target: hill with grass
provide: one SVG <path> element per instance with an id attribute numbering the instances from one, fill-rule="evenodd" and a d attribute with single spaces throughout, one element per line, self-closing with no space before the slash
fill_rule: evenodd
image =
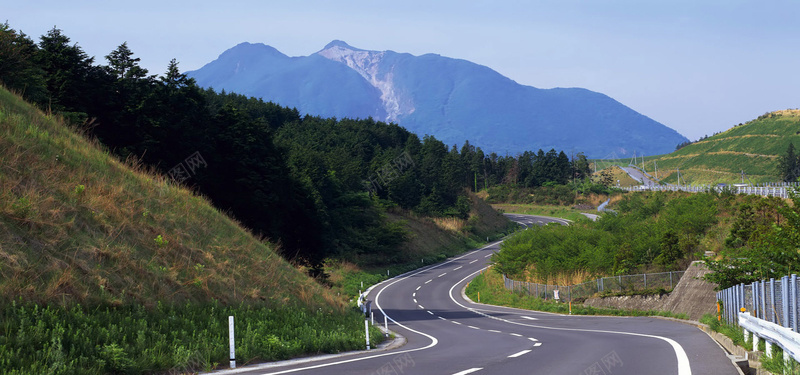
<path id="1" fill-rule="evenodd" d="M 273 360 L 316 353 L 354 350 L 364 344 L 362 318 L 331 291 L 285 261 L 275 245 L 260 240 L 201 197 L 162 176 L 115 158 L 110 153 L 64 124 L 57 116 L 46 115 L 4 89 L 0 89 L 0 250 L 0 364 L 4 372 L 20 374 L 64 373 L 85 374 L 122 373 L 189 373 L 216 368 L 227 361 L 227 318 L 230 314 L 243 324 L 237 335 L 237 357 L 243 362 Z M 382 333 L 373 328 L 371 339 L 381 341 Z"/>
<path id="2" fill-rule="evenodd" d="M 0 299 L 22 298 L 27 301 L 129 304 L 150 304 L 156 301 L 193 302 L 217 300 L 224 302 L 264 302 L 276 305 L 290 303 L 330 305 L 335 304 L 326 291 L 277 255 L 274 246 L 256 239 L 245 229 L 210 205 L 207 200 L 163 177 L 119 161 L 51 116 L 47 116 L 5 90 L 0 90 L 0 207 Z"/>
<path id="3" fill-rule="evenodd" d="M 678 168 L 682 184 L 698 184 L 737 183 L 742 182 L 742 171 L 745 183 L 773 182 L 781 181 L 777 171 L 778 158 L 785 153 L 790 142 L 800 146 L 800 110 L 782 110 L 765 114 L 752 121 L 735 126 L 728 130 L 685 146 L 670 154 L 646 158 L 643 164 L 640 160 L 637 164 L 641 169 L 642 165 L 649 174 L 655 174 L 655 167 L 658 167 L 658 178 L 665 183 L 678 183 Z M 622 159 L 617 161 L 627 166 L 629 159 Z M 598 166 L 604 166 L 602 160 Z"/>

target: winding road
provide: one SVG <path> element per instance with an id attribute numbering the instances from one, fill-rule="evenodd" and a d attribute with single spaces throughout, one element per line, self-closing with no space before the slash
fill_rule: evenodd
<path id="1" fill-rule="evenodd" d="M 384 281 L 371 289 L 368 296 L 373 302 L 376 323 L 383 322 L 383 315 L 388 317 L 390 329 L 407 338 L 407 344 L 392 350 L 372 350 L 340 356 L 326 356 L 316 359 L 289 361 L 233 370 L 243 374 L 442 374 L 448 375 L 521 374 L 636 374 L 738 374 L 722 349 L 706 334 L 694 326 L 666 319 L 638 317 L 571 316 L 492 306 L 472 302 L 462 294 L 465 285 L 488 265 L 490 256 L 500 248 L 497 242 L 458 257 Z M 553 222 L 565 224 L 562 219 L 524 215 L 508 214 L 509 218 L 525 226 L 540 225 Z"/>

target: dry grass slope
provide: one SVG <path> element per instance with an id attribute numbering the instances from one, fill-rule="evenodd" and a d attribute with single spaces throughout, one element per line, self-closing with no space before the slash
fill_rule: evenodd
<path id="1" fill-rule="evenodd" d="M 292 304 L 342 307 L 330 293 L 282 259 L 271 244 L 260 241 L 230 218 L 213 208 L 208 201 L 158 175 L 117 160 L 106 150 L 67 127 L 58 119 L 40 112 L 4 89 L 0 89 L 0 299 L 18 298 L 39 303 L 108 303 L 112 305 L 199 302 L 218 300 L 224 303 L 256 303 L 274 306 Z"/>

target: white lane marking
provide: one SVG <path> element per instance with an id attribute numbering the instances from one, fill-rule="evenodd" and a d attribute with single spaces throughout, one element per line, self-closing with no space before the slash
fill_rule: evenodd
<path id="1" fill-rule="evenodd" d="M 418 302 L 414 297 L 413 301 L 414 303 L 418 303 Z"/>
<path id="2" fill-rule="evenodd" d="M 521 316 L 522 318 L 530 320 L 538 320 L 538 318 L 531 317 L 527 316 Z"/>
<path id="3" fill-rule="evenodd" d="M 398 276 L 372 286 L 368 291 L 379 286 L 382 283 L 389 282 L 378 290 L 374 300 L 377 307 L 390 321 L 398 326 L 410 331 L 421 335 L 431 340 L 430 344 L 424 347 L 399 351 L 395 352 L 391 351 L 386 353 L 327 363 L 262 374 L 263 375 L 274 375 L 290 373 L 333 366 L 376 358 L 401 354 L 430 349 L 438 344 L 438 339 L 431 335 L 410 328 L 390 317 L 382 308 L 380 304 L 380 296 L 387 288 L 398 282 L 428 271 L 431 267 L 426 267 L 415 272 L 413 271 L 405 276 Z M 503 241 L 497 241 L 482 248 L 471 251 L 463 255 L 442 263 L 442 266 L 470 256 L 477 252 L 482 251 Z M 276 367 L 273 363 L 272 364 L 256 365 L 248 368 L 252 370 L 268 369 Z M 416 289 L 419 290 L 421 286 Z"/>
<path id="4" fill-rule="evenodd" d="M 428 310 L 427 312 L 432 315 L 434 315 L 434 313 Z"/>
<path id="5" fill-rule="evenodd" d="M 459 269 L 463 268 L 463 266 L 459 266 L 453 269 L 453 271 L 455 271 Z"/>
<path id="6" fill-rule="evenodd" d="M 493 255 L 494 254 L 489 254 L 484 257 L 485 258 L 487 258 Z"/>
<path id="7" fill-rule="evenodd" d="M 420 309 L 424 309 L 424 307 L 422 305 L 418 304 L 418 306 Z"/>
<path id="8" fill-rule="evenodd" d="M 446 275 L 447 273 L 446 272 L 441 274 L 437 277 L 441 277 Z"/>
<path id="9" fill-rule="evenodd" d="M 443 320 L 448 320 L 445 318 L 440 316 L 436 316 L 440 319 Z"/>
<path id="10" fill-rule="evenodd" d="M 415 297 L 416 296 L 416 292 L 414 292 L 413 294 L 412 292 L 412 297 Z"/>
<path id="11" fill-rule="evenodd" d="M 461 325 L 462 323 L 455 321 L 451 321 L 455 324 Z"/>
<path id="12" fill-rule="evenodd" d="M 522 337 L 522 335 L 520 334 L 514 333 L 510 333 L 510 335 L 517 337 Z"/>
<path id="13" fill-rule="evenodd" d="M 501 331 L 497 330 L 488 330 L 489 332 L 498 333 L 502 333 Z"/>
<path id="14" fill-rule="evenodd" d="M 468 275 L 454 284 L 449 291 L 449 296 L 453 302 L 465 309 L 490 318 L 506 322 L 506 323 L 519 325 L 528 327 L 553 330 L 582 332 L 603 333 L 625 335 L 650 338 L 666 341 L 674 350 L 678 364 L 678 375 L 691 375 L 692 373 L 688 357 L 682 346 L 674 340 L 669 338 L 660 336 L 620 331 L 598 330 L 570 328 L 564 328 L 527 324 L 508 320 L 481 313 L 458 302 L 453 295 L 453 291 L 458 285 L 489 267 L 485 267 Z"/>
<path id="15" fill-rule="evenodd" d="M 535 338 L 527 338 L 530 340 L 535 342 L 539 341 Z"/>
<path id="16" fill-rule="evenodd" d="M 428 270 L 427 268 L 408 274 L 408 275 L 387 280 L 391 281 L 378 290 L 374 300 L 376 306 L 381 313 L 389 320 L 396 325 L 414 333 L 421 335 L 431 340 L 431 343 L 426 346 L 418 348 L 399 351 L 397 352 L 392 351 L 385 353 L 333 362 L 301 367 L 292 369 L 262 374 L 263 375 L 273 375 L 284 374 L 307 370 L 322 368 L 371 359 L 430 349 L 438 344 L 438 339 L 433 336 L 417 330 L 408 327 L 389 316 L 382 308 L 380 304 L 380 296 L 387 288 L 398 282 L 419 274 Z M 248 368 L 252 370 L 269 369 L 274 366 L 268 364 L 261 366 L 255 366 Z M 483 249 L 479 249 L 471 252 L 460 257 L 455 258 L 445 263 L 448 263 L 467 256 Z M 377 287 L 380 283 L 370 288 Z"/>
<path id="17" fill-rule="evenodd" d="M 479 330 L 479 328 L 474 326 L 466 326 L 473 329 Z"/>
<path id="18" fill-rule="evenodd" d="M 478 259 L 476 259 L 472 261 L 468 264 L 472 264 L 478 261 Z"/>
<path id="19" fill-rule="evenodd" d="M 523 350 L 521 351 L 516 353 L 508 356 L 508 358 L 515 358 L 521 356 L 530 352 L 532 351 L 530 350 Z"/>
<path id="20" fill-rule="evenodd" d="M 416 289 L 417 292 L 421 287 L 422 286 L 418 286 Z"/>
<path id="21" fill-rule="evenodd" d="M 431 282 L 432 280 L 433 279 L 427 281 L 423 284 L 427 284 Z"/>
<path id="22" fill-rule="evenodd" d="M 466 370 L 453 374 L 454 375 L 464 375 L 472 373 L 484 369 L 482 368 L 473 368 Z"/>
<path id="23" fill-rule="evenodd" d="M 538 347 L 542 345 L 542 343 L 540 342 L 538 342 L 534 344 L 534 347 Z"/>

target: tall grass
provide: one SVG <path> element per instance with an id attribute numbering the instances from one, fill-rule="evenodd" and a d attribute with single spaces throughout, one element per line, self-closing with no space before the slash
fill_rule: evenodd
<path id="1" fill-rule="evenodd" d="M 273 309 L 255 306 L 224 306 L 218 303 L 190 304 L 174 306 L 159 305 L 153 309 L 136 306 L 115 307 L 43 306 L 15 301 L 0 307 L 0 374 L 90 374 L 119 373 L 135 374 L 157 372 L 188 373 L 226 367 L 228 363 L 228 315 L 235 316 L 236 351 L 238 363 L 279 360 L 305 354 L 334 353 L 362 348 L 364 343 L 363 317 L 355 311 L 345 314 L 329 310 L 283 307 Z M 379 330 L 372 328 L 371 342 L 380 342 L 383 336 Z"/>

